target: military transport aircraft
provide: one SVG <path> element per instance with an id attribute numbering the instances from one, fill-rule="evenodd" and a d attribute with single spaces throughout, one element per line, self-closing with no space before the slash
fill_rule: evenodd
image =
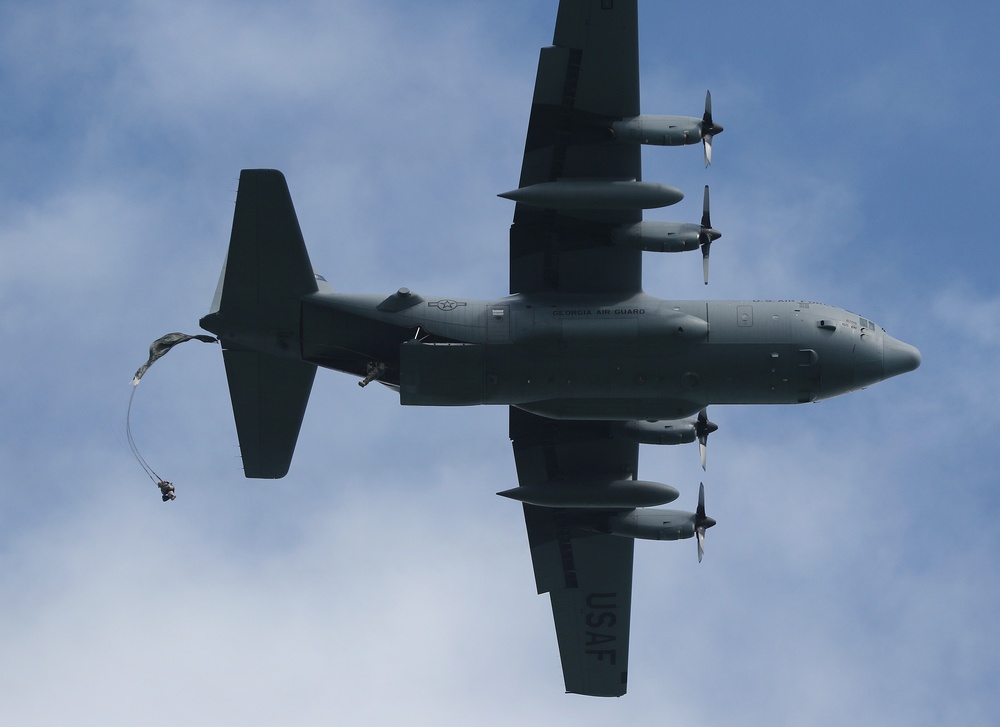
<path id="1" fill-rule="evenodd" d="M 702 487 L 695 513 L 654 508 L 680 496 L 674 487 L 637 479 L 639 444 L 701 443 L 716 429 L 705 413 L 710 404 L 802 404 L 843 394 L 918 368 L 921 354 L 867 319 L 835 307 L 802 301 L 680 301 L 656 299 L 642 290 L 642 252 L 702 251 L 706 266 L 711 243 L 720 237 L 709 221 L 707 188 L 701 224 L 642 221 L 642 210 L 677 203 L 680 190 L 641 179 L 640 146 L 702 144 L 708 164 L 713 137 L 723 130 L 712 118 L 710 95 L 702 118 L 640 115 L 636 0 L 560 0 L 553 44 L 541 50 L 518 189 L 500 195 L 516 202 L 510 234 L 510 296 L 488 301 L 422 294 L 402 288 L 389 295 L 336 294 L 311 266 L 285 180 L 278 170 L 245 170 L 241 173 L 228 255 L 211 312 L 200 324 L 221 339 L 245 475 L 250 478 L 281 478 L 288 470 L 317 366 L 356 375 L 363 386 L 375 380 L 398 391 L 402 405 L 431 406 L 507 404 L 519 485 L 498 494 L 522 502 L 538 593 L 549 592 L 567 692 L 616 697 L 626 692 L 634 538 L 669 540 L 697 537 L 700 558 L 704 532 L 716 522 L 706 515 Z"/>

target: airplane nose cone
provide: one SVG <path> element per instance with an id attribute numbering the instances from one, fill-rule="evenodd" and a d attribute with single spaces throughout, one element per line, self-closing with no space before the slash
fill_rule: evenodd
<path id="1" fill-rule="evenodd" d="M 885 379 L 915 370 L 921 365 L 921 355 L 918 349 L 886 334 L 883 343 L 883 378 Z"/>

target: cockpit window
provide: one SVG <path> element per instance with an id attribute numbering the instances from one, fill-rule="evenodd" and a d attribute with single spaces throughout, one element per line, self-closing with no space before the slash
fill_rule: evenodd
<path id="1" fill-rule="evenodd" d="M 872 321 L 859 316 L 859 323 L 862 328 L 876 331 L 879 330 L 884 331 L 884 329 L 879 326 Z"/>
<path id="2" fill-rule="evenodd" d="M 867 329 L 873 331 L 880 331 L 884 333 L 885 329 L 878 325 L 874 322 L 857 314 L 853 314 L 858 316 L 859 325 L 863 329 Z"/>

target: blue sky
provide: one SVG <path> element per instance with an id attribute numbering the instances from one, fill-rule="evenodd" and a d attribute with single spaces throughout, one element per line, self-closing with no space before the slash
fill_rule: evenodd
<path id="1" fill-rule="evenodd" d="M 178 501 L 164 505 L 125 445 L 124 420 L 131 376 L 153 339 L 174 329 L 193 333 L 210 303 L 226 249 L 239 169 L 270 166 L 285 171 L 314 264 L 338 290 L 488 297 L 505 295 L 510 204 L 495 195 L 516 185 L 538 49 L 551 41 L 556 2 L 65 3 L 44 1 L 0 6 L 0 403 L 0 701 L 7 724 L 408 724 L 543 722 L 582 725 L 643 720 L 704 724 L 993 725 L 998 708 L 1000 505 L 996 491 L 1000 293 L 995 255 L 999 97 L 994 33 L 1000 11 L 987 2 L 640 3 L 643 111 L 697 115 L 711 87 L 716 118 L 726 127 L 707 172 L 698 149 L 644 149 L 644 178 L 685 188 L 687 200 L 649 219 L 698 219 L 701 185 L 712 184 L 713 224 L 726 235 L 713 248 L 712 284 L 703 288 L 698 255 L 645 257 L 645 289 L 664 298 L 805 298 L 855 310 L 923 351 L 919 371 L 837 400 L 797 407 L 716 407 L 708 473 L 701 473 L 696 448 L 643 448 L 641 476 L 677 486 L 692 507 L 702 478 L 716 526 L 699 567 L 693 542 L 637 544 L 629 695 L 606 701 L 564 695 L 548 600 L 535 594 L 520 507 L 493 494 L 516 482 L 503 409 L 403 409 L 390 391 L 320 372 L 290 475 L 277 483 L 244 480 L 219 350 L 195 342 L 179 348 L 150 371 L 135 397 L 134 435 L 153 468 L 177 484 Z"/>

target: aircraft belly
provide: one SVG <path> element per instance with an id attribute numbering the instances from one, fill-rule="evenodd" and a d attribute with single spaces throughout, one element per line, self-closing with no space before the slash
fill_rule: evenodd
<path id="1" fill-rule="evenodd" d="M 819 350 L 796 343 L 708 343 L 686 346 L 669 356 L 646 353 L 638 345 L 624 346 L 608 354 L 607 349 L 540 351 L 536 347 L 507 344 L 404 344 L 401 362 L 402 404 L 415 405 L 511 404 L 541 415 L 559 419 L 594 419 L 623 420 L 679 418 L 690 416 L 709 404 L 787 404 L 814 401 L 851 389 L 851 367 L 835 350 Z"/>
<path id="2" fill-rule="evenodd" d="M 679 418 L 692 415 L 708 404 L 793 403 L 813 399 L 818 369 L 811 356 L 802 353 L 793 345 L 734 343 L 730 344 L 697 344 L 674 348 L 671 357 L 647 353 L 638 346 L 622 347 L 610 354 L 600 350 L 551 353 L 547 356 L 517 347 L 507 359 L 510 382 L 495 389 L 510 398 L 491 402 L 513 404 L 533 413 L 560 419 L 601 419 L 622 420 Z"/>
<path id="3" fill-rule="evenodd" d="M 806 354 L 801 354 L 795 345 L 768 343 L 747 343 L 733 344 L 715 343 L 710 345 L 713 354 L 705 358 L 698 387 L 711 404 L 774 404 L 797 403 L 814 399 L 820 370 L 815 365 L 805 366 Z"/>

